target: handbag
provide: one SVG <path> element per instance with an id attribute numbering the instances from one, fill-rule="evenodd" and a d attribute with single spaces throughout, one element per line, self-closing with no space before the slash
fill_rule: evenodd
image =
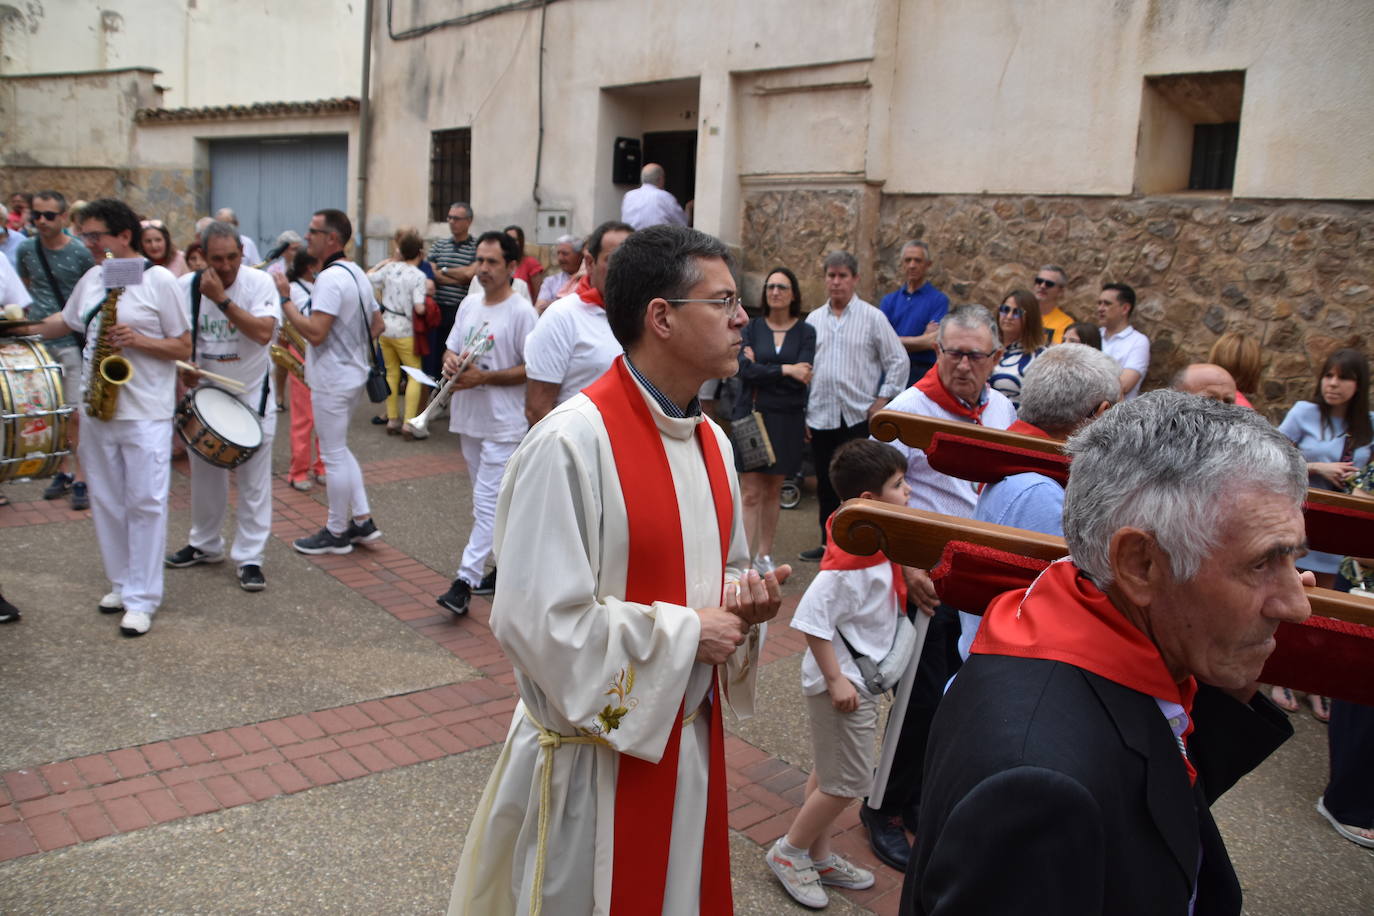
<path id="1" fill-rule="evenodd" d="M 360 317 L 363 322 L 365 346 L 369 349 L 371 363 L 365 385 L 367 396 L 372 403 L 384 402 L 392 393 L 386 377 L 378 346 L 372 338 L 368 321 L 362 286 L 356 275 L 353 275 L 359 294 Z M 340 262 L 335 261 L 325 267 L 334 266 Z"/>
<path id="2" fill-rule="evenodd" d="M 776 456 L 762 416 L 757 410 L 752 410 L 746 415 L 730 423 L 730 438 L 742 470 L 750 471 L 769 466 L 776 462 Z"/>
<path id="3" fill-rule="evenodd" d="M 905 613 L 899 616 L 892 646 L 881 660 L 875 660 L 857 651 L 849 642 L 842 632 L 837 630 L 842 642 L 854 661 L 867 690 L 875 696 L 893 689 L 900 680 L 912 660 L 916 641 L 916 627 Z"/>

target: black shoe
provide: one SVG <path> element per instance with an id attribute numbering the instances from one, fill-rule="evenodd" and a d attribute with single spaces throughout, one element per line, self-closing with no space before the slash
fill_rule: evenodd
<path id="1" fill-rule="evenodd" d="M 347 534 L 334 535 L 327 528 L 323 528 L 314 535 L 293 540 L 293 546 L 298 552 L 309 555 L 332 554 L 347 554 L 353 550 L 353 546 Z"/>
<path id="2" fill-rule="evenodd" d="M 253 592 L 264 590 L 266 586 L 266 581 L 260 566 L 253 564 L 248 564 L 238 569 L 238 578 L 240 586 L 243 590 Z"/>
<path id="3" fill-rule="evenodd" d="M 18 608 L 9 602 L 0 594 L 0 624 L 15 622 L 21 620 L 21 614 Z"/>
<path id="4" fill-rule="evenodd" d="M 373 519 L 369 518 L 360 523 L 351 519 L 346 535 L 351 544 L 359 544 L 371 542 L 381 537 L 382 533 L 377 527 Z"/>
<path id="5" fill-rule="evenodd" d="M 468 583 L 460 578 L 455 578 L 447 591 L 436 599 L 438 605 L 450 611 L 454 616 L 459 617 L 466 615 L 469 609 L 471 589 Z"/>
<path id="6" fill-rule="evenodd" d="M 800 560 L 811 562 L 817 562 L 821 560 L 825 551 L 824 545 L 800 552 L 798 556 Z"/>
<path id="7" fill-rule="evenodd" d="M 90 509 L 90 502 L 86 483 L 82 481 L 78 481 L 73 484 L 71 494 L 71 509 L 78 511 L 84 511 Z"/>
<path id="8" fill-rule="evenodd" d="M 165 556 L 164 561 L 166 566 L 174 568 L 184 568 L 200 564 L 209 564 L 222 562 L 225 558 L 223 553 L 211 554 L 188 545 L 173 553 Z"/>
<path id="9" fill-rule="evenodd" d="M 901 815 L 889 815 L 869 807 L 865 801 L 860 808 L 860 819 L 869 834 L 871 848 L 878 859 L 887 865 L 901 872 L 905 872 L 911 853 L 911 847 L 903 828 L 903 821 Z"/>
<path id="10" fill-rule="evenodd" d="M 71 488 L 74 481 L 73 475 L 62 472 L 57 472 L 43 492 L 42 496 L 44 500 L 54 500 L 66 495 Z"/>
<path id="11" fill-rule="evenodd" d="M 388 422 L 388 417 L 384 416 L 374 416 L 371 418 L 370 423 L 375 426 L 386 425 Z"/>
<path id="12" fill-rule="evenodd" d="M 479 584 L 471 590 L 472 594 L 484 596 L 494 594 L 496 582 L 497 570 L 494 568 L 484 576 Z"/>

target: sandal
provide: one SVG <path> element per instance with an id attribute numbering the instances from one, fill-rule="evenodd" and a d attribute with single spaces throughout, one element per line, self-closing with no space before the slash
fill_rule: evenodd
<path id="1" fill-rule="evenodd" d="M 1318 721 L 1322 723 L 1328 723 L 1330 719 L 1330 701 L 1327 697 L 1314 694 L 1309 694 L 1308 699 L 1313 717 Z"/>
<path id="2" fill-rule="evenodd" d="M 1298 704 L 1291 689 L 1275 685 L 1271 688 L 1270 695 L 1271 700 L 1281 709 L 1290 713 L 1297 712 L 1299 708 Z"/>
<path id="3" fill-rule="evenodd" d="M 1324 805 L 1324 796 L 1316 802 L 1316 809 L 1332 826 L 1340 836 L 1363 847 L 1374 849 L 1374 829 L 1366 828 L 1341 823 Z"/>

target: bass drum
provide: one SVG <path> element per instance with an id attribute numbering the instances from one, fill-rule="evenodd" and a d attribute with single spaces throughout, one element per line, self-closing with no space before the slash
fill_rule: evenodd
<path id="1" fill-rule="evenodd" d="M 43 344 L 36 341 L 0 339 L 0 426 L 3 430 L 3 450 L 0 454 L 0 481 L 51 477 L 67 454 L 68 428 L 72 408 L 63 406 L 62 369 Z"/>
<path id="2" fill-rule="evenodd" d="M 176 411 L 175 424 L 177 431 L 189 450 L 211 464 L 222 468 L 231 469 L 249 460 L 262 444 L 263 438 L 259 417 L 239 400 L 224 390 L 212 387 L 200 387 L 188 392 Z"/>

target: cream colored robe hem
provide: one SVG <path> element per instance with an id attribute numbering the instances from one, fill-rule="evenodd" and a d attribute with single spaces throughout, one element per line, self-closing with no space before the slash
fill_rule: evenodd
<path id="1" fill-rule="evenodd" d="M 533 430 L 509 461 L 497 509 L 496 546 L 501 576 L 491 618 L 492 631 L 514 664 L 520 697 L 508 737 L 470 826 L 451 896 L 450 913 L 495 916 L 529 912 L 531 879 L 535 865 L 543 758 L 536 729 L 525 716 L 527 708 L 542 725 L 563 735 L 599 733 L 611 746 L 566 745 L 554 751 L 542 913 L 553 916 L 608 913 L 612 875 L 615 784 L 619 753 L 659 761 L 680 706 L 691 712 L 709 689 L 711 668 L 694 663 L 700 623 L 693 608 L 719 605 L 722 574 L 718 528 L 705 469 L 693 431 L 698 421 L 669 419 L 645 396 L 661 434 L 676 488 L 683 534 L 688 606 L 624 602 L 628 548 L 625 504 L 605 428 L 596 406 L 581 393 L 560 406 Z M 709 709 L 682 731 L 675 808 L 662 827 L 673 831 L 664 914 L 697 913 L 708 772 Z M 738 717 L 751 716 L 761 634 L 747 642 L 721 670 L 728 707 Z M 748 564 L 731 449 L 723 432 L 710 424 L 730 481 L 735 513 L 726 579 L 735 579 Z M 611 688 L 633 666 L 633 684 L 622 700 Z M 597 715 L 609 706 L 626 708 L 613 729 Z"/>

